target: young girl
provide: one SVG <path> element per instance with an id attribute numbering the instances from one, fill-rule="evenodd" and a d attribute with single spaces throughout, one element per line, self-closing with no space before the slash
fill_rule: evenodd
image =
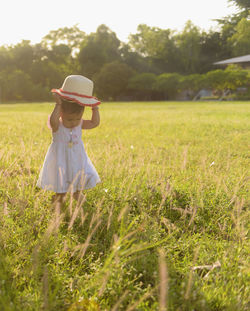
<path id="1" fill-rule="evenodd" d="M 62 203 L 67 192 L 73 193 L 74 198 L 77 200 L 81 190 L 92 188 L 101 181 L 97 172 L 85 150 L 83 142 L 81 139 L 82 129 L 91 129 L 96 127 L 100 124 L 100 119 L 98 106 L 100 103 L 97 98 L 92 96 L 93 86 L 93 82 L 85 77 L 77 75 L 71 75 L 66 78 L 61 89 L 51 89 L 56 102 L 53 113 L 49 116 L 48 125 L 52 132 L 53 141 L 49 147 L 37 182 L 37 186 L 46 190 L 50 190 L 55 192 L 54 200 Z M 82 116 L 86 105 L 92 107 L 92 120 L 83 120 Z"/>

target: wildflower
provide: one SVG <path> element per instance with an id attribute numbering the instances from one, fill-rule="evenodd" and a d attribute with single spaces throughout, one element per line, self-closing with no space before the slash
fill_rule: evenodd
<path id="1" fill-rule="evenodd" d="M 134 149 L 134 146 L 132 145 L 129 147 L 132 149 Z"/>
<path id="2" fill-rule="evenodd" d="M 107 194 L 108 191 L 109 190 L 105 188 L 104 190 Z"/>

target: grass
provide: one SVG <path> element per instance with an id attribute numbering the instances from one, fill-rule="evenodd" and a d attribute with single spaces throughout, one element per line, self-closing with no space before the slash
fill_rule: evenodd
<path id="1" fill-rule="evenodd" d="M 70 220 L 64 217 L 64 213 L 51 205 L 52 192 L 46 192 L 35 187 L 39 172 L 52 137 L 46 124 L 48 115 L 53 109 L 52 103 L 43 103 L 0 105 L 0 310 L 7 310 L 141 310 L 217 310 L 248 310 L 249 289 L 248 240 L 247 205 L 249 201 L 247 168 L 249 164 L 249 102 L 139 102 L 135 103 L 103 103 L 100 107 L 101 122 L 98 128 L 83 131 L 83 139 L 86 151 L 97 170 L 103 182 L 85 192 L 86 202 L 72 202 L 68 196 L 66 206 L 72 211 Z M 91 112 L 87 107 L 85 118 L 91 118 Z"/>

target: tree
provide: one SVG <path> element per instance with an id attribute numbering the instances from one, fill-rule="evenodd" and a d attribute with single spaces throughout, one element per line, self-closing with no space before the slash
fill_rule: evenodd
<path id="1" fill-rule="evenodd" d="M 235 14 L 229 15 L 223 18 L 219 19 L 215 19 L 221 26 L 221 31 L 220 31 L 223 42 L 227 42 L 225 46 L 226 48 L 227 46 L 227 51 L 230 51 L 232 48 L 231 43 L 228 39 L 232 37 L 236 31 L 236 27 L 239 22 L 240 22 L 242 18 L 249 18 L 249 9 L 250 7 L 249 0 L 228 0 L 228 2 L 231 2 L 237 5 L 241 10 Z M 226 57 L 227 58 L 231 57 L 231 54 Z"/>
<path id="2" fill-rule="evenodd" d="M 182 73 L 192 73 L 199 72 L 200 65 L 201 45 L 201 34 L 199 28 L 192 24 L 193 23 L 189 20 L 186 24 L 182 32 L 178 35 L 177 36 L 177 44 L 179 51 L 179 62 L 181 63 Z"/>
<path id="3" fill-rule="evenodd" d="M 56 64 L 64 64 L 69 61 L 70 58 L 71 60 L 71 49 L 65 44 L 59 44 L 61 45 L 57 45 L 53 46 L 51 50 L 47 52 L 48 58 L 48 59 Z"/>
<path id="4" fill-rule="evenodd" d="M 22 40 L 21 42 L 17 44 L 11 49 L 10 50 L 10 55 L 14 67 L 20 69 L 25 72 L 30 72 L 31 67 L 33 62 L 34 54 L 32 46 L 30 45 L 30 41 L 28 40 Z"/>
<path id="5" fill-rule="evenodd" d="M 10 51 L 11 49 L 12 48 L 8 47 L 1 46 L 0 49 L 0 71 L 6 70 L 10 70 L 13 66 L 13 64 Z"/>
<path id="6" fill-rule="evenodd" d="M 110 30 L 106 25 L 100 25 L 97 29 L 96 33 L 92 33 L 86 37 L 81 46 L 80 51 L 78 55 L 78 60 L 81 72 L 85 75 L 91 79 L 94 75 L 100 71 L 103 65 L 121 59 L 119 51 L 120 41 L 116 36 L 116 34 Z"/>
<path id="7" fill-rule="evenodd" d="M 95 91 L 98 97 L 107 100 L 116 100 L 127 93 L 127 89 L 128 83 L 130 79 L 135 73 L 128 65 L 115 61 L 116 62 L 109 63 L 104 65 L 101 70 L 98 74 L 94 76 L 95 87 Z"/>
<path id="8" fill-rule="evenodd" d="M 121 48 L 120 46 L 119 53 L 120 53 L 122 62 L 127 64 L 129 66 L 135 70 L 140 73 L 149 72 L 153 72 L 154 70 L 146 57 L 144 57 L 137 52 L 132 50 L 132 48 L 129 44 L 121 43 Z"/>
<path id="9" fill-rule="evenodd" d="M 85 32 L 81 31 L 76 24 L 72 27 L 65 27 L 50 31 L 47 35 L 43 37 L 41 42 L 42 46 L 47 48 L 48 49 L 53 49 L 55 46 L 63 44 L 68 46 L 71 51 L 74 52 L 79 50 L 80 46 L 83 41 L 85 37 Z"/>
<path id="10" fill-rule="evenodd" d="M 231 42 L 233 49 L 233 55 L 236 56 L 247 54 L 250 52 L 250 20 L 245 19 L 247 18 L 242 18 L 236 27 L 236 31 L 229 40 Z"/>
<path id="11" fill-rule="evenodd" d="M 137 34 L 130 35 L 129 40 L 129 45 L 138 53 L 147 59 L 150 63 L 152 68 L 154 68 L 154 72 L 157 73 L 179 71 L 178 63 L 178 48 L 177 50 L 174 34 L 175 32 L 169 29 L 161 29 L 157 27 L 150 27 L 144 24 L 140 24 L 137 28 Z"/>
<path id="12" fill-rule="evenodd" d="M 229 0 L 229 2 L 232 2 L 242 9 L 247 10 L 249 10 L 250 8 L 250 4 L 249 0 Z"/>
<path id="13" fill-rule="evenodd" d="M 201 43 L 201 47 L 199 59 L 200 63 L 199 69 L 197 69 L 197 72 L 204 73 L 210 70 L 214 69 L 213 63 L 217 61 L 231 57 L 232 51 L 231 44 L 228 43 L 226 38 L 223 38 L 220 32 L 215 31 L 215 32 L 210 30 L 207 34 L 207 32 L 202 32 Z"/>

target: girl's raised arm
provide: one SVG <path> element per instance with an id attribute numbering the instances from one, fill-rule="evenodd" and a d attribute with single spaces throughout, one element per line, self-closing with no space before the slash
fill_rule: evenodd
<path id="1" fill-rule="evenodd" d="M 100 124 L 100 120 L 99 109 L 97 106 L 92 108 L 92 119 L 90 120 L 82 120 L 82 129 L 91 129 L 96 127 Z"/>
<path id="2" fill-rule="evenodd" d="M 56 104 L 52 113 L 50 117 L 50 124 L 53 131 L 54 132 L 56 132 L 58 130 L 59 124 L 59 120 L 61 113 L 61 103 L 62 105 L 61 99 L 59 95 L 55 93 L 53 93 L 54 99 L 55 97 Z"/>

